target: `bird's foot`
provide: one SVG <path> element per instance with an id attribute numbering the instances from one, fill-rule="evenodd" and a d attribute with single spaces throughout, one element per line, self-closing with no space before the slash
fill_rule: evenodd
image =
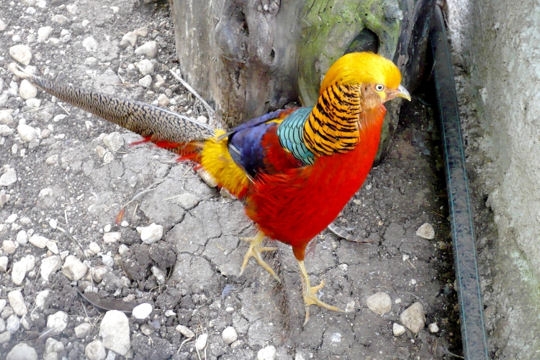
<path id="1" fill-rule="evenodd" d="M 317 297 L 317 292 L 323 288 L 325 284 L 322 280 L 319 285 L 313 286 L 310 285 L 309 275 L 308 275 L 303 261 L 298 261 L 299 264 L 303 287 L 303 298 L 305 306 L 305 317 L 304 326 L 309 320 L 310 315 L 309 308 L 312 304 L 329 310 L 339 312 L 343 312 L 343 310 L 335 306 L 326 303 L 321 300 Z"/>
<path id="2" fill-rule="evenodd" d="M 263 252 L 274 251 L 278 249 L 274 247 L 267 247 L 261 246 L 265 236 L 263 232 L 259 231 L 254 237 L 250 238 L 240 238 L 250 244 L 250 245 L 244 257 L 241 269 L 240 275 L 242 275 L 251 257 L 255 258 L 259 265 L 269 273 L 279 282 L 281 281 L 269 264 L 265 262 L 261 255 Z"/>

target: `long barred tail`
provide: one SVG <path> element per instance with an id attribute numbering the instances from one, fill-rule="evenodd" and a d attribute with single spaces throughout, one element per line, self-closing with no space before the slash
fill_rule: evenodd
<path id="1" fill-rule="evenodd" d="M 197 144 L 214 135 L 214 130 L 207 125 L 192 119 L 159 107 L 137 101 L 116 97 L 77 87 L 57 83 L 51 80 L 26 73 L 21 68 L 14 73 L 19 76 L 28 80 L 40 88 L 61 100 L 85 110 L 111 122 L 119 125 L 144 137 L 145 141 L 150 141 L 161 147 L 189 158 L 192 153 L 197 151 Z"/>

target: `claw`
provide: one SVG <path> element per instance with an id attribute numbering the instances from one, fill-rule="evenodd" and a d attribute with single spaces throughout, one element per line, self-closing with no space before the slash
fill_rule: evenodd
<path id="1" fill-rule="evenodd" d="M 279 282 L 281 282 L 279 278 L 276 274 L 274 270 L 264 260 L 261 255 L 264 252 L 274 251 L 278 249 L 275 247 L 263 247 L 262 244 L 265 236 L 263 232 L 259 231 L 254 237 L 250 238 L 240 238 L 250 244 L 249 248 L 245 254 L 241 268 L 240 275 L 242 275 L 251 257 L 255 258 L 259 265 L 269 273 Z"/>
<path id="2" fill-rule="evenodd" d="M 326 303 L 320 300 L 317 296 L 317 292 L 323 288 L 325 284 L 323 280 L 317 286 L 311 286 L 310 283 L 309 276 L 305 268 L 304 261 L 303 261 L 298 261 L 303 287 L 303 297 L 305 305 L 305 318 L 304 325 L 306 325 L 309 320 L 310 315 L 309 310 L 309 305 L 316 305 L 332 311 L 343 312 L 343 310 L 335 306 Z"/>

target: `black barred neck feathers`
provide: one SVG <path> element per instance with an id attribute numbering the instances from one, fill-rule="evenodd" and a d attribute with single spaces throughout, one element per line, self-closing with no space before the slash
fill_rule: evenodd
<path id="1" fill-rule="evenodd" d="M 371 85 L 367 85 L 334 83 L 323 90 L 318 99 L 304 126 L 304 141 L 308 149 L 314 154 L 319 156 L 337 153 L 343 153 L 353 150 L 359 142 L 362 130 L 366 127 L 365 111 L 382 105 L 382 100 Z"/>

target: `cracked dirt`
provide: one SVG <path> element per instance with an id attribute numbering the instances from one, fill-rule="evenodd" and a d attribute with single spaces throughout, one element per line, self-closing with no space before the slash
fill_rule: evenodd
<path id="1" fill-rule="evenodd" d="M 325 279 L 326 287 L 318 294 L 325 301 L 346 310 L 340 314 L 312 307 L 310 321 L 302 327 L 304 313 L 297 266 L 290 248 L 277 242 L 278 251 L 265 257 L 283 281 L 279 283 L 252 261 L 242 276 L 238 274 L 247 245 L 239 238 L 255 234 L 255 229 L 244 214 L 241 203 L 204 184 L 189 164 L 177 163 L 174 155 L 147 144 L 131 146 L 139 137 L 38 92 L 39 105 L 23 100 L 16 92 L 21 81 L 6 69 L 13 60 L 7 50 L 20 42 L 29 45 L 33 56 L 31 63 L 43 76 L 152 103 L 163 93 L 171 100 L 168 108 L 191 117 L 205 116 L 204 108 L 168 72 L 176 67 L 172 21 L 165 3 L 142 4 L 135 0 L 103 1 L 3 1 L 0 5 L 0 17 L 7 26 L 0 34 L 0 109 L 10 109 L 11 120 L 5 124 L 15 131 L 0 136 L 0 166 L 15 168 L 18 181 L 1 189 L 4 202 L 0 208 L 0 239 L 17 243 L 14 253 L 1 252 L 10 259 L 6 271 L 0 274 L 0 300 L 12 289 L 21 288 L 29 313 L 20 318 L 21 325 L 0 347 L 0 354 L 7 354 L 15 345 L 24 342 L 34 347 L 39 355 L 47 352 L 46 339 L 51 336 L 64 345 L 57 358 L 83 359 L 86 345 L 99 337 L 99 325 L 104 309 L 148 302 L 154 307 L 151 316 L 142 322 L 129 316 L 131 344 L 127 357 L 138 359 L 254 359 L 262 348 L 274 346 L 276 359 L 449 359 L 460 353 L 451 251 L 445 193 L 441 175 L 438 132 L 429 106 L 417 100 L 404 106 L 401 123 L 387 158 L 373 169 L 362 190 L 351 201 L 334 224 L 334 232 L 326 230 L 311 243 L 305 263 L 314 283 Z M 52 253 L 31 244 L 16 241 L 19 231 L 44 236 L 57 244 L 61 258 L 75 254 L 90 270 L 80 281 L 70 281 L 59 268 L 45 281 L 39 274 L 41 261 Z M 154 39 L 158 46 L 150 88 L 139 85 L 142 76 L 135 64 L 146 56 L 134 54 L 134 46 L 120 44 L 125 33 L 146 27 L 147 33 L 138 37 L 135 47 Z M 418 301 L 425 307 L 426 324 L 437 323 L 439 330 L 433 333 L 426 328 L 394 337 L 392 329 L 403 310 Z M 19 288 L 11 281 L 12 264 L 30 253 L 37 261 Z M 366 307 L 366 297 L 382 290 L 392 298 L 391 311 L 380 317 Z M 164 226 L 163 238 L 152 244 L 143 244 L 136 228 L 153 223 Z M 68 314 L 67 328 L 58 334 L 46 334 L 47 316 L 60 310 Z M 39 130 L 37 138 L 24 142 L 16 130 L 21 121 Z M 422 239 L 414 233 L 425 222 L 432 224 L 436 234 L 433 240 Z M 235 327 L 239 339 L 227 346 L 220 335 L 227 326 Z M 204 351 L 198 353 L 194 340 L 202 334 L 209 335 Z M 93 326 L 83 337 L 77 337 L 74 328 L 84 322 Z M 38 28 L 52 26 L 49 39 L 37 41 Z M 119 238 L 105 243 L 103 233 L 120 232 Z M 192 339 L 178 331 L 180 324 L 196 334 Z M 95 48 L 83 46 L 89 36 L 99 44 Z M 44 304 L 38 305 L 35 297 L 48 291 Z M 96 269 L 105 269 L 98 283 L 92 275 Z M 0 315 L 9 314 L 9 303 Z"/>

